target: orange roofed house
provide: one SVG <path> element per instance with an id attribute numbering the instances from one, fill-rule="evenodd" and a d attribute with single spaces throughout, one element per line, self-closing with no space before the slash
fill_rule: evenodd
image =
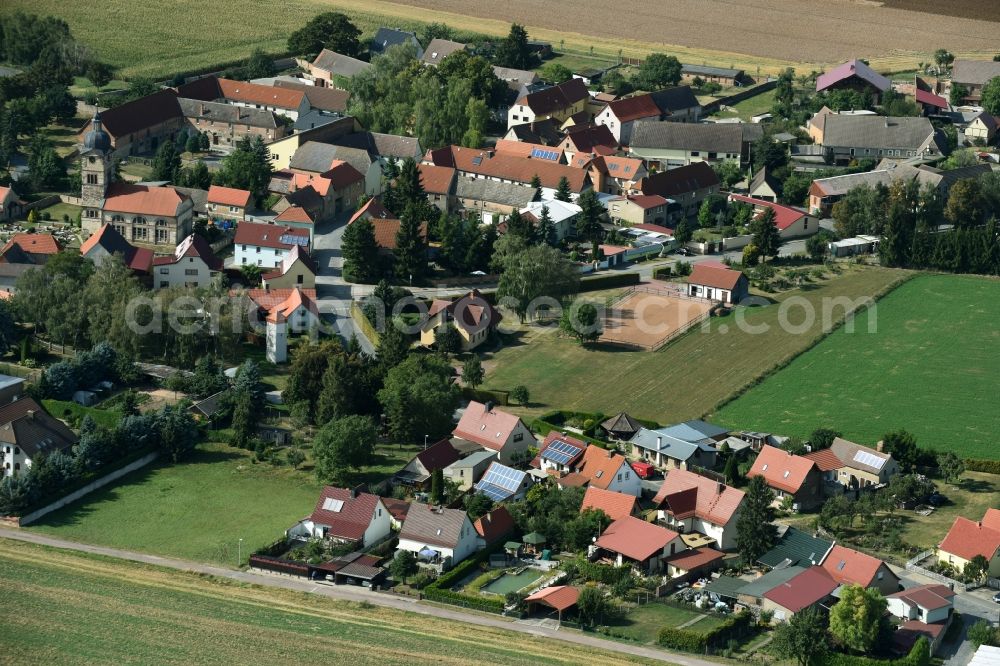
<path id="1" fill-rule="evenodd" d="M 52 234 L 40 233 L 15 233 L 0 250 L 0 262 L 12 264 L 41 265 L 46 263 L 50 257 L 60 252 L 63 248 Z"/>
<path id="2" fill-rule="evenodd" d="M 251 203 L 251 193 L 245 190 L 212 185 L 208 191 L 206 206 L 206 211 L 210 219 L 217 221 L 228 220 L 238 222 L 242 222 Z"/>
<path id="3" fill-rule="evenodd" d="M 628 517 L 636 513 L 637 505 L 635 496 L 617 492 L 604 490 L 595 486 L 587 488 L 580 509 L 581 513 L 587 510 L 601 510 L 613 521 Z"/>
<path id="4" fill-rule="evenodd" d="M 595 542 L 597 548 L 610 554 L 615 564 L 619 566 L 629 564 L 642 573 L 649 574 L 657 573 L 663 569 L 663 559 L 677 554 L 687 548 L 677 532 L 653 524 L 631 516 L 613 521 Z"/>
<path id="5" fill-rule="evenodd" d="M 254 265 L 269 269 L 278 267 L 295 246 L 308 250 L 310 243 L 310 230 L 276 225 L 245 222 L 238 225 L 234 241 L 234 262 L 235 266 Z"/>
<path id="6" fill-rule="evenodd" d="M 518 416 L 494 408 L 490 402 L 485 404 L 474 401 L 470 401 L 452 435 L 456 438 L 476 444 L 486 449 L 497 452 L 499 461 L 508 465 L 513 458 L 523 456 L 528 449 L 536 445 L 536 441 L 530 430 Z"/>
<path id="7" fill-rule="evenodd" d="M 320 320 L 320 315 L 316 300 L 316 289 L 295 288 L 282 289 L 250 289 L 245 292 L 247 297 L 257 306 L 261 319 L 268 319 L 287 323 L 288 329 L 295 333 L 301 333 L 313 331 L 318 327 Z"/>
<path id="8" fill-rule="evenodd" d="M 768 445 L 764 445 L 747 475 L 748 479 L 761 475 L 776 495 L 775 504 L 780 505 L 786 497 L 792 497 L 793 509 L 800 511 L 812 509 L 819 505 L 822 499 L 821 494 L 822 481 L 819 469 L 813 461 L 808 459 Z"/>
<path id="9" fill-rule="evenodd" d="M 950 564 L 959 571 L 963 571 L 966 564 L 978 555 L 984 556 L 989 564 L 987 574 L 990 579 L 1000 579 L 1000 509 L 990 508 L 986 512 L 982 520 L 977 522 L 961 516 L 957 517 L 948 533 L 937 549 L 937 557 L 940 562 Z"/>
<path id="10" fill-rule="evenodd" d="M 487 340 L 491 332 L 495 330 L 501 320 L 501 314 L 476 290 L 472 290 L 464 296 L 454 301 L 435 299 L 431 304 L 428 314 L 428 319 L 421 327 L 421 345 L 433 346 L 436 340 L 437 334 L 447 326 L 454 326 L 462 340 L 462 349 L 467 351 L 475 348 Z"/>
<path id="11" fill-rule="evenodd" d="M 716 262 L 703 262 L 694 265 L 688 283 L 688 295 L 720 301 L 726 304 L 737 304 L 749 295 L 749 282 L 747 278 L 742 272 Z"/>
<path id="12" fill-rule="evenodd" d="M 670 527 L 682 533 L 697 532 L 715 540 L 719 549 L 728 550 L 736 547 L 736 525 L 745 493 L 740 490 L 712 480 L 687 470 L 673 469 L 668 472 L 660 489 L 654 499 L 654 504 L 658 509 L 659 517 Z"/>

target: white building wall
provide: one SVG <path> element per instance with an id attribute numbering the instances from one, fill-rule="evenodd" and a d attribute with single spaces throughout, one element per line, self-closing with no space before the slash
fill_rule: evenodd
<path id="1" fill-rule="evenodd" d="M 371 520 L 363 538 L 363 545 L 366 546 L 376 543 L 388 537 L 391 532 L 391 517 L 389 511 L 380 500 L 377 504 Z"/>
<path id="2" fill-rule="evenodd" d="M 31 459 L 17 446 L 8 444 L 4 444 L 0 446 L 1 457 L 0 455 L 0 477 L 9 476 L 13 476 L 26 473 L 31 465 Z"/>
<path id="3" fill-rule="evenodd" d="M 608 486 L 607 490 L 639 497 L 641 494 L 641 480 L 638 475 L 626 461 L 618 470 L 615 478 Z"/>
<path id="4" fill-rule="evenodd" d="M 204 261 L 198 257 L 183 257 L 180 261 L 172 264 L 153 266 L 153 289 L 188 286 L 193 287 L 205 287 L 211 284 L 212 278 L 212 272 Z"/>
<path id="5" fill-rule="evenodd" d="M 263 268 L 274 268 L 278 267 L 286 254 L 289 250 L 281 248 L 274 248 L 243 244 L 234 244 L 234 263 L 237 265 L 257 265 Z"/>

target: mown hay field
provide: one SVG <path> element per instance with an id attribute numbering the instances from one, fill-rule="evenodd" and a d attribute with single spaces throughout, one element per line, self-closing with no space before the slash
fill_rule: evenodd
<path id="1" fill-rule="evenodd" d="M 720 410 L 714 417 L 722 425 L 807 437 L 814 428 L 832 427 L 854 441 L 872 444 L 888 431 L 903 428 L 913 433 L 920 445 L 970 458 L 1000 459 L 997 435 L 1000 430 L 1000 412 L 997 408 L 996 382 L 1000 372 L 1000 324 L 996 317 L 1000 280 L 970 276 L 922 275 L 909 281 L 878 302 L 877 311 L 869 311 L 856 318 L 854 334 L 842 330 L 831 335 L 789 365 Z M 869 323 L 873 318 L 876 333 L 869 333 Z"/>
<path id="2" fill-rule="evenodd" d="M 210 3 L 187 0 L 84 3 L 77 0 L 8 0 L 0 5 L 0 12 L 19 10 L 58 16 L 68 21 L 75 36 L 100 56 L 119 67 L 124 77 L 147 76 L 165 79 L 178 72 L 200 71 L 241 61 L 256 47 L 275 53 L 285 52 L 287 36 L 312 16 L 326 10 L 344 11 L 370 37 L 380 24 L 418 30 L 429 22 L 444 22 L 461 33 L 505 35 L 512 20 L 527 25 L 532 38 L 549 41 L 560 51 L 582 55 L 642 57 L 652 52 L 671 53 L 688 63 L 743 67 L 749 74 L 772 74 L 789 65 L 811 71 L 850 57 L 868 57 L 879 71 L 902 71 L 931 60 L 930 53 L 942 46 L 959 55 L 990 57 L 997 47 L 996 24 L 976 18 L 947 18 L 844 0 L 816 3 L 811 0 L 759 0 L 736 9 L 727 0 L 681 0 L 630 7 L 627 12 L 617 11 L 602 0 L 556 0 L 545 3 L 511 0 L 503 4 L 457 0 L 287 0 L 278 7 L 263 0 L 216 0 Z"/>
<path id="3" fill-rule="evenodd" d="M 495 664 L 616 664 L 642 663 L 633 658 L 550 639 L 536 639 L 501 629 L 466 625 L 461 622 L 282 590 L 217 581 L 188 573 L 0 539 L 0 559 L 3 563 L 3 597 L 4 619 L 1 631 L 3 662 L 23 664 L 83 663 L 271 663 L 380 665 L 421 663 L 466 664 L 472 661 Z"/>
<path id="4" fill-rule="evenodd" d="M 620 347 L 598 344 L 588 348 L 554 332 L 545 333 L 532 326 L 527 334 L 500 349 L 488 359 L 485 388 L 508 390 L 521 383 L 530 390 L 531 409 L 511 408 L 530 417 L 548 409 L 566 409 L 613 414 L 626 409 L 632 416 L 668 423 L 704 416 L 722 402 L 781 363 L 814 345 L 824 329 L 821 315 L 824 305 L 845 297 L 852 300 L 882 294 L 910 274 L 902 270 L 844 265 L 843 273 L 814 282 L 805 288 L 776 295 L 770 305 L 736 309 L 735 313 L 710 319 L 707 326 L 699 325 L 658 351 L 625 351 Z M 793 297 L 803 300 L 817 315 L 810 325 L 786 329 L 779 324 L 779 317 L 785 315 L 790 324 L 804 324 L 802 308 L 782 307 L 782 303 Z M 843 306 L 831 308 L 832 322 L 844 314 Z"/>

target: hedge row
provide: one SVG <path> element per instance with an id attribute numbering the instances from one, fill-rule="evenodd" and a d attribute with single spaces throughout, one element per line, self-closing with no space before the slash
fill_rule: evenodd
<path id="1" fill-rule="evenodd" d="M 509 405 L 509 391 L 466 387 L 462 387 L 462 394 L 465 399 L 469 399 L 484 403 L 491 402 L 495 405 L 501 406 L 505 406 Z"/>
<path id="2" fill-rule="evenodd" d="M 921 637 L 914 645 L 909 654 L 901 658 L 889 660 L 883 660 L 867 657 L 850 655 L 839 653 L 828 653 L 821 662 L 821 666 L 929 666 L 931 661 L 930 652 L 930 646 L 927 638 Z"/>
<path id="3" fill-rule="evenodd" d="M 487 597 L 476 597 L 452 591 L 448 589 L 441 589 L 430 585 L 422 591 L 423 597 L 427 600 L 456 605 L 481 611 L 499 614 L 503 614 L 505 607 L 505 599 L 499 597 L 495 598 Z"/>
<path id="4" fill-rule="evenodd" d="M 744 611 L 735 615 L 714 629 L 706 633 L 672 627 L 662 627 L 658 636 L 658 642 L 661 646 L 696 653 L 708 653 L 713 649 L 726 646 L 730 640 L 744 638 L 754 631 L 756 621 L 752 614 Z"/>
<path id="5" fill-rule="evenodd" d="M 365 314 L 357 301 L 352 301 L 350 311 L 351 318 L 369 340 L 373 346 L 378 347 L 380 343 L 380 336 Z"/>
<path id="6" fill-rule="evenodd" d="M 1000 474 L 1000 460 L 965 459 L 965 463 L 966 469 L 969 471 L 982 472 L 994 474 Z"/>
<path id="7" fill-rule="evenodd" d="M 603 274 L 589 277 L 585 277 L 580 280 L 580 292 L 601 290 L 606 289 L 625 286 L 633 286 L 639 284 L 640 280 L 639 273 L 627 272 L 629 273 L 615 272 L 616 273 Z"/>

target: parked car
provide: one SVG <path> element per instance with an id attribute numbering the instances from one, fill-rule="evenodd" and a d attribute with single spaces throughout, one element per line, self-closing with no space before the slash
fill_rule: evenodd
<path id="1" fill-rule="evenodd" d="M 993 601 L 996 603 L 1000 603 L 1000 591 L 993 596 Z"/>

